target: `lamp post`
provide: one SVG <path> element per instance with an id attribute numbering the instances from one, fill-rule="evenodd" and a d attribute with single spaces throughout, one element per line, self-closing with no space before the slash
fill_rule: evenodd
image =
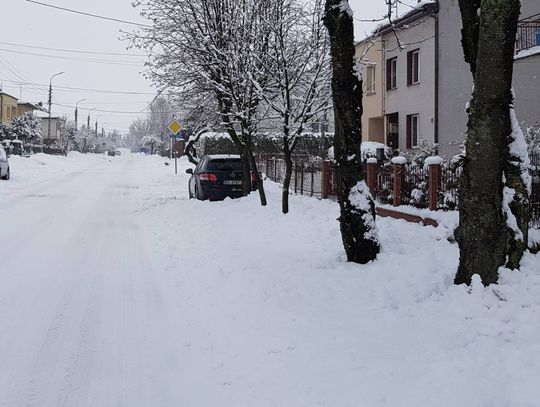
<path id="1" fill-rule="evenodd" d="M 90 130 L 90 115 L 92 111 L 96 109 L 97 108 L 93 108 L 89 110 L 87 120 L 87 128 L 89 132 Z"/>
<path id="2" fill-rule="evenodd" d="M 65 73 L 66 72 L 60 72 L 51 76 L 50 81 L 49 91 L 48 104 L 49 111 L 48 114 L 48 138 L 50 141 L 51 137 L 51 119 L 52 99 L 52 79 L 55 77 Z"/>
<path id="3" fill-rule="evenodd" d="M 98 119 L 104 115 L 99 115 L 96 117 L 95 128 L 95 136 L 98 137 Z"/>
<path id="4" fill-rule="evenodd" d="M 82 99 L 76 102 L 75 113 L 75 130 L 77 133 L 78 129 L 78 104 L 83 101 L 85 101 L 88 99 Z"/>

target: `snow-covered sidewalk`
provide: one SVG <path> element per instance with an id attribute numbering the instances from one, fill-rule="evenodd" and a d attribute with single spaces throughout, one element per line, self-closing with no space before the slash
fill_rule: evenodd
<path id="1" fill-rule="evenodd" d="M 503 271 L 501 284 L 489 288 L 452 285 L 458 257 L 457 246 L 448 242 L 449 229 L 426 227 L 386 218 L 377 220 L 383 250 L 377 262 L 364 266 L 346 263 L 340 240 L 337 203 L 292 196 L 290 215 L 281 216 L 278 186 L 267 184 L 269 207 L 259 207 L 256 194 L 244 199 L 221 202 L 201 202 L 187 199 L 187 161 L 180 161 L 179 176 L 160 158 L 135 155 L 116 157 L 70 155 L 66 158 L 41 156 L 12 160 L 13 181 L 0 183 L 0 361 L 0 406 L 181 406 L 280 407 L 475 406 L 537 406 L 540 395 L 540 255 L 526 255 L 522 273 Z"/>

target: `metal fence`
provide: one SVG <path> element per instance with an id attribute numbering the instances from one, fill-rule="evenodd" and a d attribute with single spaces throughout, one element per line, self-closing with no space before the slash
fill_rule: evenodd
<path id="1" fill-rule="evenodd" d="M 375 200 L 383 204 L 393 204 L 393 181 L 394 173 L 393 166 L 388 163 L 387 164 L 380 166 L 377 175 L 375 192 L 373 195 L 375 196 Z"/>
<path id="2" fill-rule="evenodd" d="M 453 167 L 447 164 L 443 164 L 441 167 L 441 174 L 440 195 L 438 204 L 438 208 L 444 210 L 452 210 L 457 209 L 459 202 L 460 179 L 463 172 L 463 167 L 459 166 Z"/>
<path id="3" fill-rule="evenodd" d="M 403 204 L 410 205 L 420 208 L 428 208 L 428 197 L 429 173 L 428 169 L 422 165 L 419 165 L 415 163 L 408 163 L 404 168 L 401 194 L 401 199 Z"/>
<path id="4" fill-rule="evenodd" d="M 423 166 L 412 163 L 405 165 L 401 172 L 401 192 L 394 191 L 395 185 L 394 181 L 395 174 L 394 167 L 390 162 L 378 166 L 373 194 L 378 203 L 393 205 L 395 200 L 394 193 L 400 193 L 400 199 L 402 204 L 414 206 L 420 208 L 427 208 L 429 204 L 428 196 L 429 192 L 429 170 Z M 296 157 L 293 161 L 293 169 L 290 187 L 290 191 L 300 195 L 322 198 L 326 195 L 336 195 L 337 187 L 335 169 L 328 161 L 326 177 L 324 172 L 323 160 L 316 158 Z M 439 198 L 436 209 L 445 210 L 454 210 L 458 208 L 459 201 L 460 181 L 463 171 L 462 166 L 452 166 L 446 163 L 441 165 L 438 192 Z M 531 155 L 530 173 L 532 178 L 532 192 L 530 198 L 530 227 L 540 228 L 540 152 Z M 259 171 L 265 174 L 268 179 L 282 184 L 285 177 L 285 162 L 282 158 L 274 157 L 259 157 L 257 163 Z M 367 179 L 366 164 L 359 171 L 364 171 L 364 179 Z"/>
<path id="5" fill-rule="evenodd" d="M 530 166 L 530 173 L 532 180 L 532 184 L 530 200 L 530 212 L 531 226 L 533 227 L 540 228 L 540 151 L 535 151 L 530 156 L 531 165 Z"/>
<path id="6" fill-rule="evenodd" d="M 540 45 L 540 13 L 528 19 L 520 21 L 518 25 L 518 28 L 516 40 L 516 50 L 517 52 L 531 48 Z"/>
<path id="7" fill-rule="evenodd" d="M 322 197 L 322 159 L 317 159 L 295 158 L 293 161 L 293 170 L 291 178 L 290 191 L 297 194 L 320 198 Z M 284 183 L 286 167 L 284 159 L 275 157 L 259 157 L 257 160 L 258 169 L 265 174 L 267 178 L 275 182 Z"/>

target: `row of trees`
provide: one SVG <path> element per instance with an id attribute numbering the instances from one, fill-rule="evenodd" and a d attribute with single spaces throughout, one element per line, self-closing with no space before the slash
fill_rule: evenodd
<path id="1" fill-rule="evenodd" d="M 171 121 L 176 115 L 176 108 L 172 102 L 167 97 L 159 96 L 149 105 L 149 110 L 148 117 L 144 119 L 138 118 L 131 123 L 129 129 L 129 135 L 131 147 L 137 149 L 144 146 L 152 155 L 156 152 L 163 152 L 169 148 L 170 144 L 169 132 L 167 128 Z"/>
<path id="2" fill-rule="evenodd" d="M 120 145 L 122 138 L 118 131 L 114 130 L 103 137 L 103 135 L 97 134 L 94 129 L 88 128 L 83 125 L 77 132 L 75 128 L 75 123 L 66 116 L 64 116 L 58 119 L 58 137 L 50 147 L 56 148 L 63 151 L 76 150 L 84 153 L 88 152 L 101 151 Z M 0 140 L 20 140 L 26 145 L 30 144 L 41 145 L 43 140 L 41 119 L 31 112 L 28 112 L 20 116 L 13 118 L 9 124 L 0 124 Z"/>

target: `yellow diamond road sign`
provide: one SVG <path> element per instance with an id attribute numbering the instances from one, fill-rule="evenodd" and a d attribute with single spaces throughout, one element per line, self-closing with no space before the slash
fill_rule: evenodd
<path id="1" fill-rule="evenodd" d="M 174 120 L 169 124 L 168 128 L 171 132 L 173 135 L 177 135 L 182 129 L 182 127 L 178 121 Z"/>

